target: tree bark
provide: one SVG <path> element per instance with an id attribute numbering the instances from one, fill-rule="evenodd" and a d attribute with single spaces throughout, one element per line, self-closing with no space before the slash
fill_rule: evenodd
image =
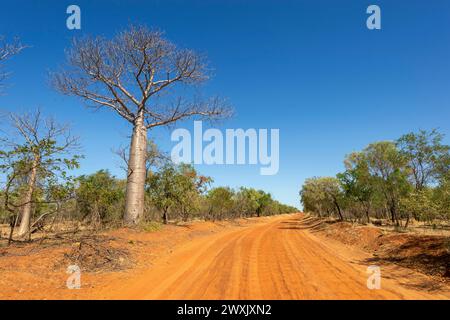
<path id="1" fill-rule="evenodd" d="M 39 157 L 35 155 L 30 173 L 28 183 L 28 188 L 25 195 L 24 200 L 24 205 L 22 210 L 22 214 L 21 221 L 18 233 L 18 237 L 23 237 L 29 233 L 31 217 L 32 209 L 32 203 L 35 186 L 37 175 L 37 169 L 39 162 Z"/>
<path id="2" fill-rule="evenodd" d="M 394 201 L 393 200 L 390 206 L 391 217 L 392 223 L 396 225 L 397 226 L 399 226 L 399 222 L 397 214 L 397 210 L 396 205 Z"/>
<path id="3" fill-rule="evenodd" d="M 409 224 L 410 218 L 409 212 L 408 214 L 407 212 L 407 217 L 405 225 L 405 227 L 403 228 L 407 229 Z"/>
<path id="4" fill-rule="evenodd" d="M 334 203 L 338 212 L 340 222 L 341 221 L 345 220 L 344 219 L 342 214 L 341 209 L 338 203 L 337 199 L 334 199 Z"/>
<path id="5" fill-rule="evenodd" d="M 137 224 L 142 217 L 144 212 L 145 182 L 146 176 L 146 161 L 147 139 L 147 129 L 144 123 L 143 111 L 136 119 L 134 125 L 130 148 L 128 166 L 128 173 L 126 191 L 126 202 L 124 220 L 126 224 L 134 225 Z"/>
<path id="6" fill-rule="evenodd" d="M 163 213 L 163 224 L 168 224 L 168 209 L 165 209 Z"/>
<path id="7" fill-rule="evenodd" d="M 366 215 L 367 223 L 370 224 L 370 218 L 369 209 L 366 209 Z"/>

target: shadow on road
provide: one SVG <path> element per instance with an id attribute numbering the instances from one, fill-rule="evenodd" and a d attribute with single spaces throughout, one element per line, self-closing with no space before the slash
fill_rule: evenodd
<path id="1" fill-rule="evenodd" d="M 299 217 L 297 218 L 293 218 L 286 221 L 282 221 L 280 225 L 279 229 L 292 230 L 308 230 L 312 232 L 317 232 L 325 229 L 328 225 L 336 223 L 338 221 L 325 221 L 319 218 L 311 217 Z"/>

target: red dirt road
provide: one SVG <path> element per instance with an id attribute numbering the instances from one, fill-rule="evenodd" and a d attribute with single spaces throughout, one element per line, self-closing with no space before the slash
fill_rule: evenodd
<path id="1" fill-rule="evenodd" d="M 219 233 L 196 238 L 189 242 L 178 246 L 169 254 L 158 259 L 148 271 L 121 284 L 115 283 L 100 292 L 98 298 L 129 299 L 450 299 L 450 288 L 444 285 L 436 285 L 436 281 L 419 273 L 394 265 L 381 265 L 381 290 L 368 290 L 366 283 L 368 276 L 366 272 L 368 266 L 372 264 L 368 259 L 372 256 L 361 251 L 315 235 L 301 221 L 302 215 L 285 215 L 240 228 L 232 228 Z"/>

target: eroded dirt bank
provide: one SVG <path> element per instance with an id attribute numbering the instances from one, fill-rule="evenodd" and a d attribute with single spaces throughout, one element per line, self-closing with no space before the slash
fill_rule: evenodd
<path id="1" fill-rule="evenodd" d="M 313 217 L 305 216 L 301 223 L 308 227 L 309 231 L 314 234 L 324 236 L 328 239 L 336 240 L 344 244 L 357 247 L 365 251 L 373 254 L 371 261 L 376 264 L 394 263 L 432 276 L 439 282 L 443 282 L 450 283 L 450 232 L 446 230 L 431 231 L 411 229 L 406 230 L 402 229 L 396 230 L 391 227 L 381 227 L 370 225 L 353 224 L 348 222 L 340 222 Z"/>

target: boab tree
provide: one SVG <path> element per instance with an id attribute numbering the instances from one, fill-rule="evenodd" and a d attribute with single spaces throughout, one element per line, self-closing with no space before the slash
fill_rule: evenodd
<path id="1" fill-rule="evenodd" d="M 2 139 L 3 149 L 0 153 L 0 170 L 7 175 L 5 204 L 6 209 L 12 212 L 19 208 L 21 220 L 18 235 L 22 237 L 29 234 L 35 193 L 38 185 L 47 183 L 50 189 L 63 181 L 68 181 L 69 177 L 66 170 L 78 167 L 79 155 L 72 155 L 78 148 L 77 138 L 72 136 L 68 126 L 58 124 L 53 118 L 44 118 L 38 110 L 33 113 L 20 115 L 11 113 L 9 117 L 13 131 L 12 135 L 5 135 Z M 11 187 L 18 184 L 23 190 L 14 201 L 10 195 Z"/>
<path id="2" fill-rule="evenodd" d="M 67 64 L 63 71 L 54 74 L 53 81 L 56 88 L 63 94 L 76 96 L 81 98 L 94 108 L 109 108 L 131 124 L 133 128 L 129 154 L 125 212 L 124 219 L 127 224 L 136 224 L 142 216 L 144 209 L 144 193 L 146 170 L 147 131 L 158 126 L 165 126 L 190 117 L 197 117 L 209 119 L 226 116 L 229 110 L 220 98 L 201 99 L 192 94 L 186 94 L 186 87 L 198 84 L 208 79 L 207 66 L 203 57 L 190 50 L 180 49 L 163 37 L 162 33 L 141 26 L 129 28 L 118 34 L 111 40 L 99 37 L 74 40 L 71 48 L 67 53 Z"/>

